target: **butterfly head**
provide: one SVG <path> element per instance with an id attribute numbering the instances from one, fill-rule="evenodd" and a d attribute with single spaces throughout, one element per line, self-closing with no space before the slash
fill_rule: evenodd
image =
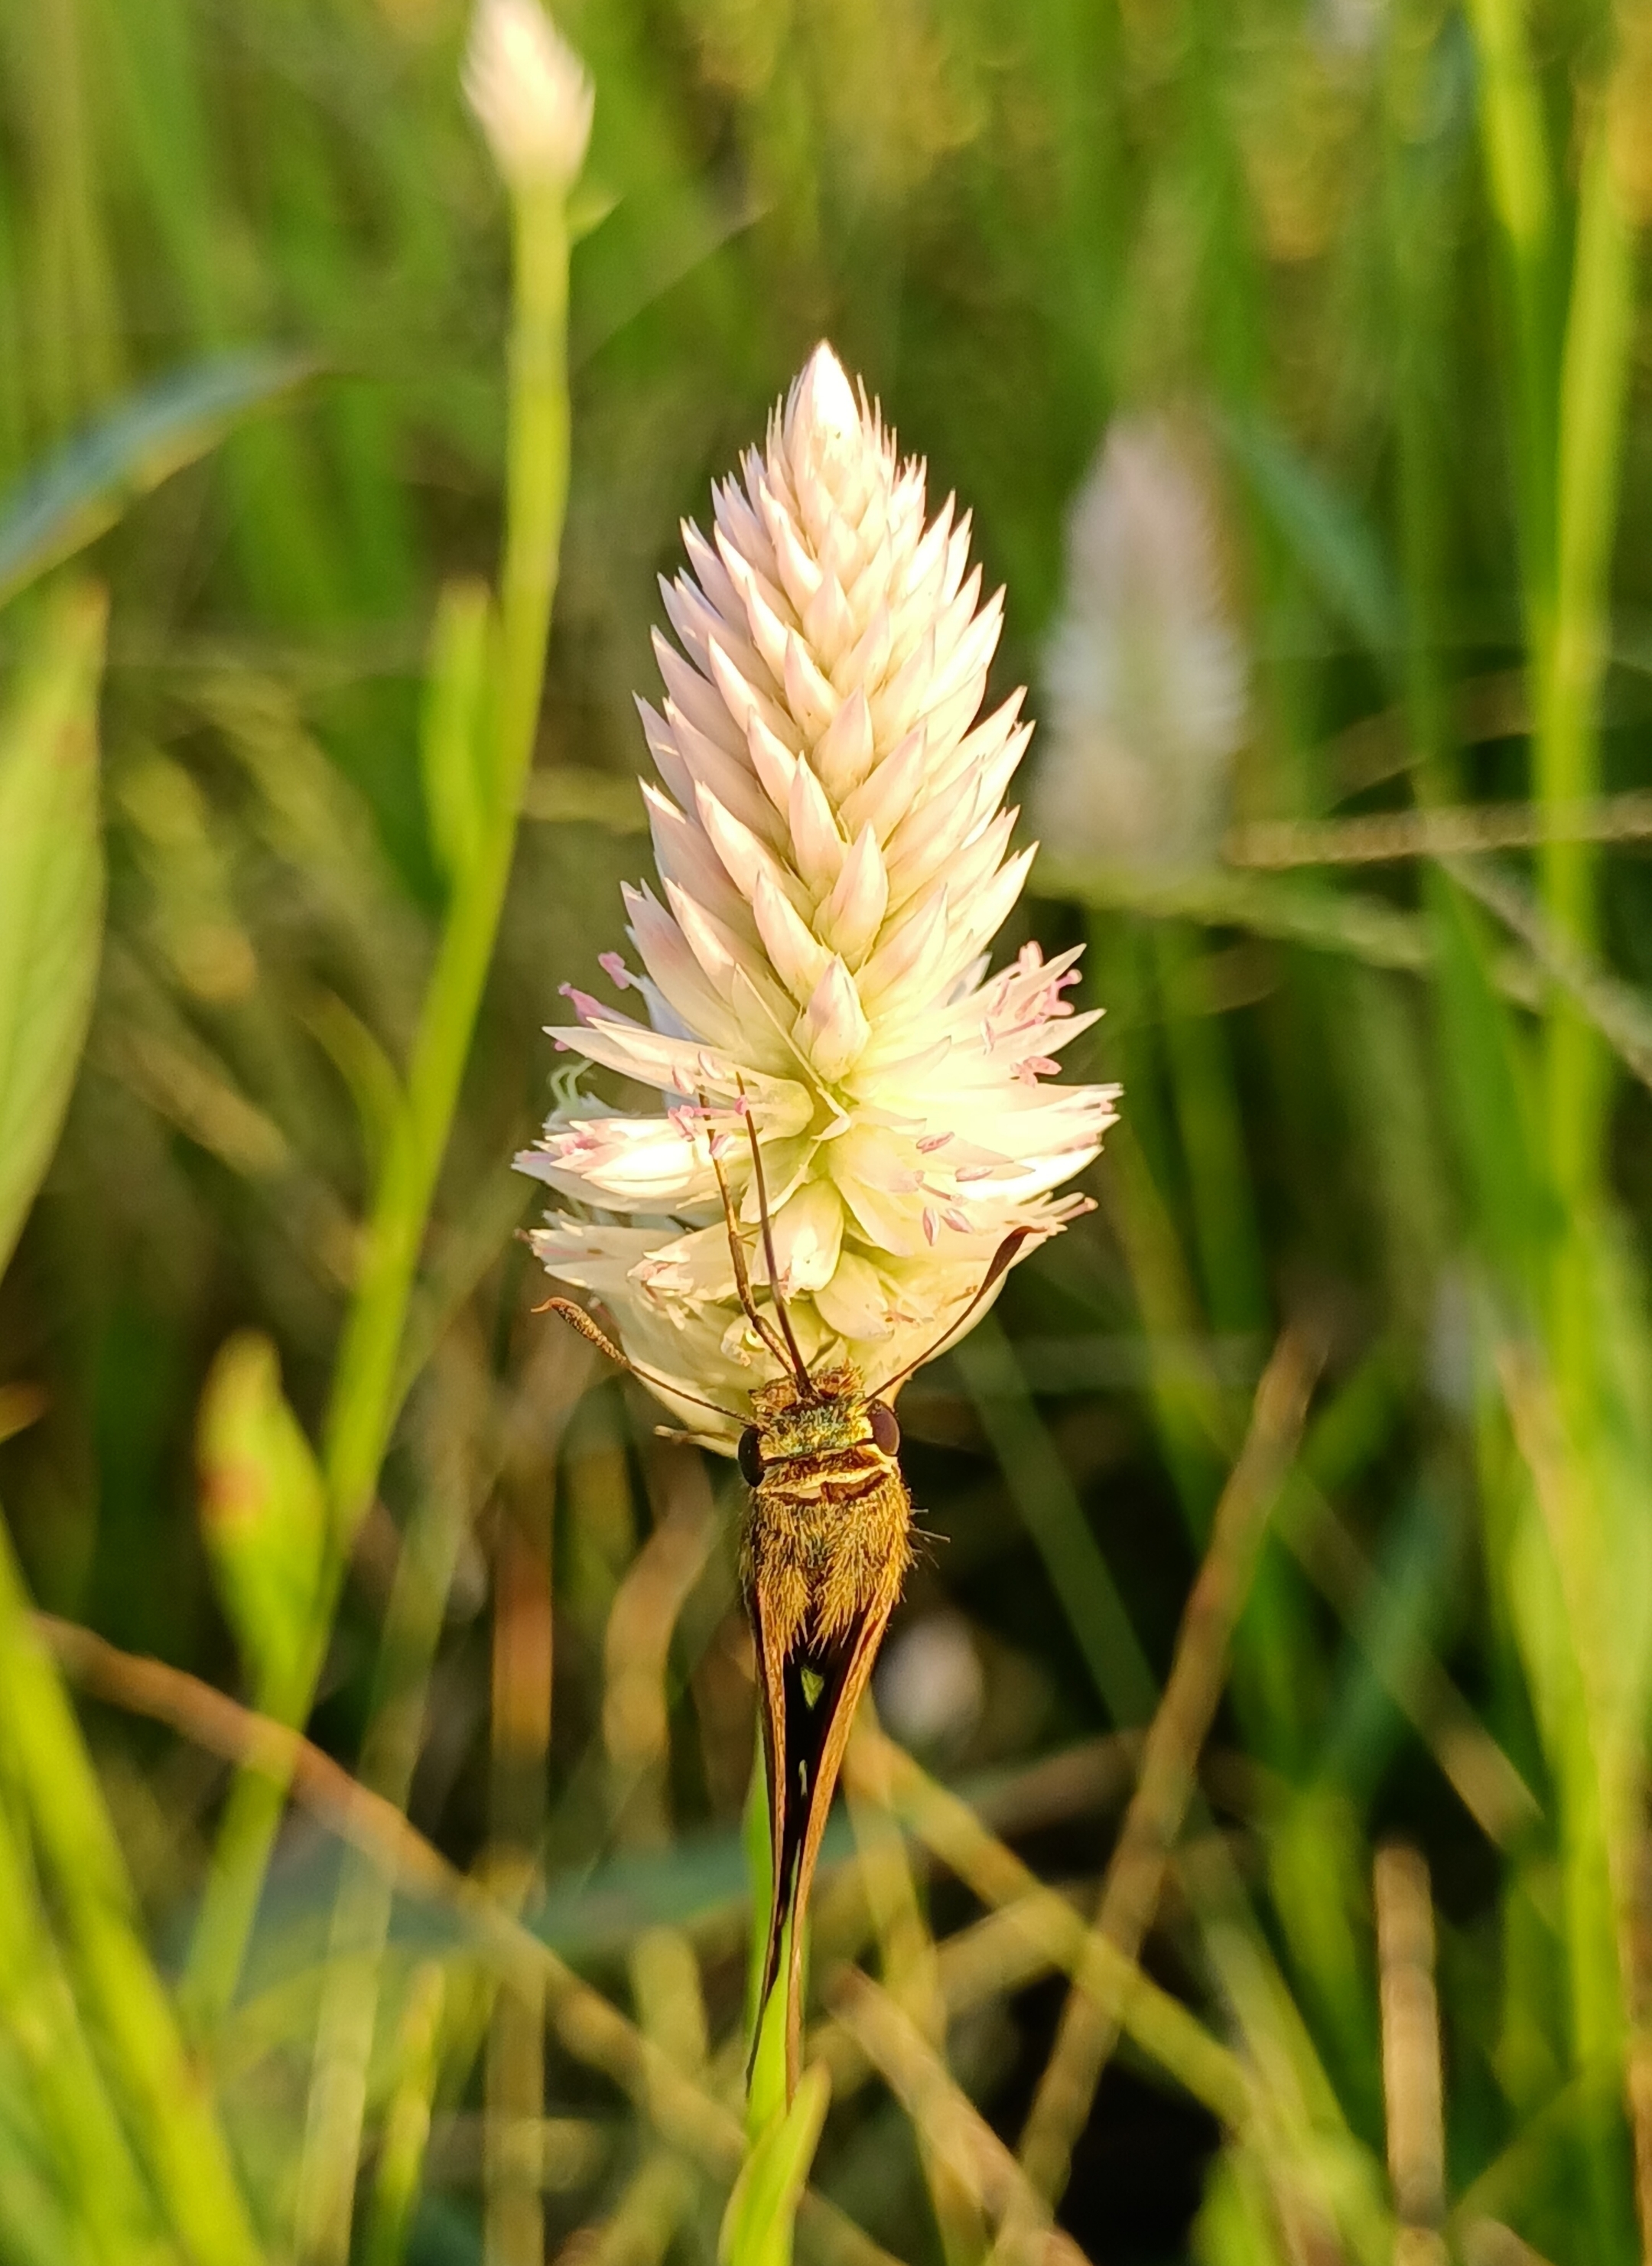
<path id="1" fill-rule="evenodd" d="M 826 1465 L 896 1467 L 900 1439 L 898 1420 L 889 1403 L 869 1396 L 857 1370 L 847 1363 L 817 1371 L 810 1379 L 811 1393 L 804 1395 L 788 1377 L 757 1388 L 752 1394 L 753 1421 L 742 1434 L 737 1455 L 742 1474 L 754 1488 L 768 1477 L 783 1482 L 787 1475 Z"/>

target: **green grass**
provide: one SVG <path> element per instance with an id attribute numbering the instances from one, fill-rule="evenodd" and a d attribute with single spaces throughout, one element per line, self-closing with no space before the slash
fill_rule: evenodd
<path id="1" fill-rule="evenodd" d="M 1429 0 L 593 0 L 563 17 L 598 85 L 595 141 L 571 220 L 512 209 L 458 96 L 455 0 L 10 0 L 0 18 L 0 2259 L 535 2261 L 567 2245 L 626 2266 L 761 2253 L 804 2257 L 970 2263 L 1039 2245 L 1049 2206 L 1015 2161 L 1075 1970 L 1119 2031 L 1061 2214 L 1095 2266 L 1458 2257 L 1618 2266 L 1652 2240 L 1652 1973 L 1643 1887 L 1652 1634 L 1651 1110 L 1633 1036 L 1652 975 L 1652 905 L 1637 852 L 1553 837 L 1490 876 L 1423 861 L 1314 874 L 1120 872 L 1052 838 L 1018 924 L 1052 947 L 1088 936 L 1086 1000 L 1110 1009 L 1074 1069 L 1124 1082 L 1124 1121 L 1088 1181 L 1099 1210 L 1016 1277 L 993 1319 L 904 1400 L 910 1474 L 936 1534 L 906 1618 L 962 1617 L 985 1676 L 975 1724 L 919 1758 L 975 1812 L 862 1756 L 811 1935 L 816 2078 L 786 2123 L 768 2097 L 740 2189 L 746 1926 L 738 1858 L 754 1721 L 736 1597 L 732 1503 L 534 1307 L 542 1280 L 511 1235 L 534 1208 L 507 1162 L 547 1107 L 556 985 L 587 982 L 647 852 L 630 795 L 658 569 L 822 332 L 974 517 L 988 579 L 1009 588 L 1000 683 L 1039 686 L 1068 504 L 1113 413 L 1169 406 L 1208 447 L 1256 690 L 1236 815 L 1291 820 L 1483 800 L 1561 806 L 1648 783 L 1646 328 L 1638 292 L 1648 95 L 1638 14 Z M 1125 1732 L 1149 1720 L 1272 1341 L 1292 1321 L 1323 1340 L 1326 1369 L 1234 1630 L 1230 1673 L 1147 1942 L 1148 1984 L 1082 1942 L 1132 1786 Z M 1429 1860 L 1445 2069 L 1443 2189 L 1392 2157 L 1425 2098 L 1427 2016 L 1397 2046 L 1372 1881 L 1391 1841 Z M 155 1688 L 77 1651 L 71 1695 L 28 1602 L 197 1680 Z M 353 1824 L 346 1792 L 212 1708 L 215 1689 L 294 1725 L 379 1798 Z M 626 1743 L 616 1631 L 649 1630 L 646 1751 Z M 104 591 L 102 857 L 84 792 Z M 233 1473 L 253 1473 L 250 1526 L 219 1518 Z"/>

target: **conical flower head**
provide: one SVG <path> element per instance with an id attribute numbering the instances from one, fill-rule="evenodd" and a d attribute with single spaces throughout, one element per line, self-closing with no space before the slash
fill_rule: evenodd
<path id="1" fill-rule="evenodd" d="M 1083 1202 L 1053 1194 L 1097 1153 L 1114 1089 L 1054 1085 L 1057 1050 L 1095 1019 L 1070 1008 L 1076 952 L 1046 963 L 1034 945 L 994 976 L 984 954 L 1022 889 L 1033 852 L 1012 854 L 1005 793 L 1029 739 L 1018 695 L 978 721 L 1001 620 L 1001 592 L 986 603 L 951 502 L 926 521 L 924 467 L 899 460 L 893 439 L 823 344 L 771 420 L 766 446 L 714 492 L 712 534 L 685 525 L 686 569 L 661 589 L 677 643 L 656 638 L 664 701 L 638 704 L 659 784 L 644 783 L 659 883 L 624 892 L 640 973 L 613 954 L 602 962 L 615 986 L 640 995 L 645 1023 L 573 991 L 579 1026 L 552 1032 L 560 1046 L 661 1093 L 659 1113 L 637 1116 L 572 1096 L 518 1164 L 584 1209 L 554 1215 L 533 1242 L 550 1274 L 604 1300 L 632 1357 L 680 1387 L 684 1421 L 725 1447 L 734 1439 L 688 1396 L 735 1407 L 775 1365 L 741 1310 L 718 1189 L 718 1165 L 733 1194 L 753 1281 L 768 1284 L 751 1137 L 761 1147 L 779 1289 L 808 1363 L 848 1354 L 873 1386 L 924 1353 L 963 1313 L 1007 1232 L 1053 1232 Z"/>

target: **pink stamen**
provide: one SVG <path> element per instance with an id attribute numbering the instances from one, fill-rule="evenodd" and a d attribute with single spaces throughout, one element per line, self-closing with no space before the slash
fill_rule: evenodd
<path id="1" fill-rule="evenodd" d="M 1028 1056 L 1015 1065 L 1015 1074 L 1018 1081 L 1027 1085 L 1036 1085 L 1040 1075 L 1052 1076 L 1059 1073 L 1059 1064 L 1048 1056 Z"/>
<path id="2" fill-rule="evenodd" d="M 601 1004 L 593 996 L 568 983 L 560 987 L 561 995 L 569 1000 L 582 1023 L 588 1025 L 606 1012 Z"/>

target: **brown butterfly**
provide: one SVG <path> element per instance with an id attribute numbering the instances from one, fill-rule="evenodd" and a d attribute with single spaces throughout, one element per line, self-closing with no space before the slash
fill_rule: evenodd
<path id="1" fill-rule="evenodd" d="M 704 1400 L 701 1404 L 742 1424 L 737 1462 L 752 1492 L 742 1552 L 743 1584 L 755 1644 L 771 1836 L 773 1887 L 765 1963 L 757 2005 L 757 2032 L 777 1977 L 788 1921 L 790 1926 L 786 1993 L 787 2097 L 794 2093 L 799 2071 L 804 1920 L 826 1825 L 854 1717 L 912 1561 L 913 1502 L 899 1466 L 899 1426 L 887 1396 L 957 1331 L 993 1289 L 1032 1231 L 1017 1228 L 1002 1240 L 966 1309 L 935 1344 L 870 1392 L 848 1361 L 809 1372 L 780 1293 L 761 1152 L 750 1113 L 746 1115 L 775 1321 L 761 1312 L 753 1294 L 734 1208 L 716 1150 L 712 1156 L 728 1227 L 737 1291 L 748 1320 L 782 1371 L 751 1392 L 752 1421 Z M 556 1297 L 547 1303 L 615 1361 L 649 1384 L 665 1384 L 620 1350 L 578 1305 Z"/>

